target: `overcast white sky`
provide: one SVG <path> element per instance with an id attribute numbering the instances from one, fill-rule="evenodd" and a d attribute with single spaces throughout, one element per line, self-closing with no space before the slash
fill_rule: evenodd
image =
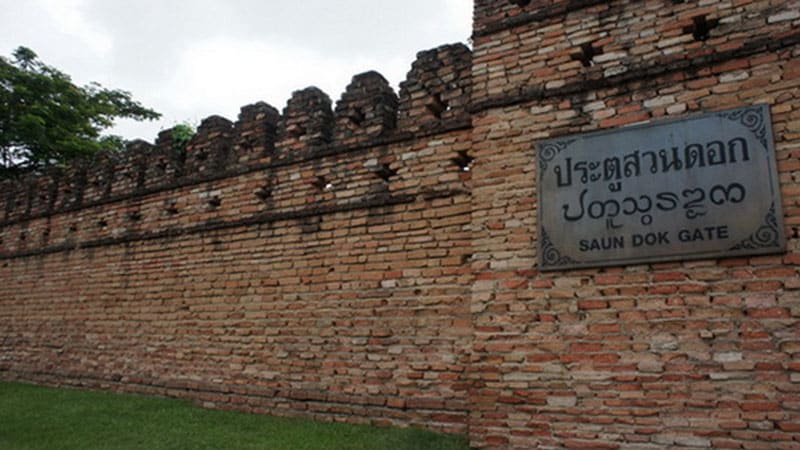
<path id="1" fill-rule="evenodd" d="M 8 57 L 20 44 L 32 48 L 43 61 L 71 75 L 80 86 L 94 80 L 107 87 L 131 91 L 137 100 L 163 114 L 161 121 L 137 123 L 127 120 L 111 131 L 126 138 L 154 139 L 158 131 L 186 121 L 196 125 L 202 118 L 216 113 L 235 121 L 240 106 L 262 100 L 282 110 L 292 91 L 314 85 L 324 90 L 336 102 L 354 74 L 370 70 L 380 71 L 395 88 L 404 79 L 417 52 L 447 43 L 467 42 L 471 31 L 472 0 L 405 0 L 401 1 L 349 0 L 135 0 L 0 0 L 0 53 Z"/>

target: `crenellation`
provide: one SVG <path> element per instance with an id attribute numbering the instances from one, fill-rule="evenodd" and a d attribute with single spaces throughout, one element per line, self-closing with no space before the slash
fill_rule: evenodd
<path id="1" fill-rule="evenodd" d="M 65 181 L 65 170 L 60 167 L 52 167 L 46 169 L 42 177 L 47 181 L 40 180 L 38 184 L 39 194 L 39 208 L 41 208 L 40 214 L 51 214 L 56 208 L 60 199 L 59 196 L 61 190 L 61 186 Z"/>
<path id="2" fill-rule="evenodd" d="M 294 92 L 283 112 L 278 128 L 278 140 L 276 146 L 280 152 L 289 154 L 304 150 L 316 148 L 331 142 L 333 131 L 334 121 L 331 98 L 317 87 L 310 87 L 305 89 Z"/>
<path id="3" fill-rule="evenodd" d="M 51 171 L 46 172 L 40 172 L 26 177 L 26 184 L 28 184 L 28 189 L 26 195 L 26 209 L 25 216 L 28 217 L 37 215 L 46 212 L 49 201 L 49 197 L 50 185 L 54 182 L 50 173 Z"/>
<path id="4" fill-rule="evenodd" d="M 185 174 L 190 177 L 205 176 L 209 174 L 223 171 L 230 161 L 233 149 L 233 122 L 220 116 L 211 116 L 201 121 L 196 133 L 187 144 L 186 151 Z"/>
<path id="5" fill-rule="evenodd" d="M 139 178 L 138 171 L 144 168 L 138 162 L 139 156 L 126 151 L 125 152 L 115 153 L 109 161 L 113 175 L 111 179 L 111 185 L 110 190 L 107 195 L 107 198 L 114 198 L 134 193 L 136 189 L 136 183 Z"/>
<path id="6" fill-rule="evenodd" d="M 471 90 L 472 54 L 469 48 L 462 44 L 453 44 L 426 51 L 419 52 L 406 79 L 400 86 L 398 129 L 415 132 L 422 130 L 435 129 L 445 124 L 468 119 L 467 109 L 470 102 Z"/>
<path id="7" fill-rule="evenodd" d="M 111 182 L 111 187 L 108 196 L 116 198 L 133 195 L 141 191 L 144 187 L 147 174 L 147 167 L 153 146 L 145 141 L 141 140 L 135 140 L 128 143 L 124 151 L 110 155 L 108 164 L 112 165 L 113 176 Z"/>
<path id="8" fill-rule="evenodd" d="M 176 127 L 161 131 L 158 135 L 150 159 L 151 161 L 147 168 L 146 181 L 146 186 L 149 188 L 162 185 L 169 185 L 185 173 L 186 150 L 175 140 Z"/>
<path id="9" fill-rule="evenodd" d="M 17 192 L 15 200 L 15 209 L 19 218 L 26 219 L 30 217 L 35 206 L 38 194 L 39 174 L 37 173 L 30 173 L 23 175 L 20 181 L 20 188 Z"/>
<path id="10" fill-rule="evenodd" d="M 11 195 L 11 191 L 14 187 L 14 181 L 11 179 L 2 179 L 0 182 L 0 223 L 7 221 L 8 210 L 11 205 L 11 201 L 10 197 Z"/>
<path id="11" fill-rule="evenodd" d="M 397 121 L 398 98 L 386 79 L 379 73 L 373 71 L 354 76 L 341 98 L 336 104 L 334 137 L 337 145 L 349 145 L 361 142 L 366 142 L 394 131 Z"/>
<path id="12" fill-rule="evenodd" d="M 86 159 L 82 158 L 71 161 L 66 167 L 60 185 L 60 191 L 58 194 L 58 202 L 55 210 L 64 210 L 79 207 L 82 203 L 87 180 L 87 167 L 89 163 Z"/>
<path id="13" fill-rule="evenodd" d="M 19 211 L 22 204 L 23 189 L 23 185 L 20 178 L 11 178 L 6 180 L 3 180 L 2 185 L 3 208 L 2 212 L 4 221 L 9 221 L 19 214 Z"/>
<path id="14" fill-rule="evenodd" d="M 95 155 L 88 164 L 86 173 L 87 181 L 84 191 L 83 198 L 86 203 L 92 203 L 107 199 L 111 196 L 116 176 L 115 171 L 119 157 L 117 154 L 109 152 L 103 152 Z"/>
<path id="15" fill-rule="evenodd" d="M 797 377 L 800 270 L 800 94 L 800 36 L 796 1 L 618 0 L 476 0 L 473 50 L 458 43 L 420 52 L 397 95 L 376 71 L 355 75 L 332 112 L 330 97 L 315 87 L 295 92 L 282 112 L 263 102 L 243 106 L 235 124 L 219 116 L 206 119 L 185 150 L 173 130 L 163 130 L 154 145 L 136 141 L 126 152 L 68 165 L 62 174 L 42 174 L 0 185 L 0 356 L 0 379 L 167 395 L 214 403 L 214 407 L 328 420 L 417 426 L 469 435 L 470 447 L 487 449 L 574 448 L 788 448 L 800 440 Z M 787 248 L 774 254 L 543 271 L 537 260 L 550 240 L 540 229 L 539 173 L 547 159 L 538 144 L 556 137 L 623 128 L 637 123 L 686 119 L 689 115 L 767 104 L 771 115 L 779 188 Z M 769 213 L 752 239 L 772 240 L 776 218 Z M 740 123 L 748 129 L 765 116 L 758 114 Z M 587 205 L 589 217 L 612 203 Z"/>
<path id="16" fill-rule="evenodd" d="M 18 220 L 22 217 L 26 198 L 24 179 L 23 177 L 17 177 L 12 179 L 12 182 L 8 186 L 8 190 L 6 193 L 6 204 L 5 208 L 6 212 L 6 220 L 9 221 Z"/>
<path id="17" fill-rule="evenodd" d="M 132 159 L 133 167 L 131 183 L 132 181 L 133 192 L 140 192 L 146 187 L 146 179 L 148 171 L 148 166 L 152 163 L 151 159 L 154 149 L 154 145 L 141 139 L 130 141 L 126 146 L 125 153 Z"/>
<path id="18" fill-rule="evenodd" d="M 253 103 L 242 107 L 237 121 L 234 126 L 234 139 L 233 143 L 235 158 L 239 164 L 248 164 L 269 161 L 269 157 L 274 153 L 277 136 L 278 125 L 281 119 L 279 111 L 269 104 L 262 102 Z"/>
<path id="19" fill-rule="evenodd" d="M 451 45 L 420 53 L 404 86 L 403 96 L 420 98 L 414 112 L 408 101 L 401 107 L 397 96 L 384 77 L 374 71 L 356 75 L 338 103 L 335 115 L 329 97 L 316 87 L 295 92 L 281 116 L 275 108 L 263 102 L 243 106 L 236 124 L 219 116 L 212 116 L 204 120 L 191 140 L 184 145 L 176 140 L 177 127 L 160 131 L 154 145 L 142 140 L 131 141 L 124 152 L 99 154 L 86 161 L 75 161 L 64 169 L 52 205 L 37 197 L 50 197 L 45 187 L 35 189 L 38 193 L 24 192 L 24 199 L 5 203 L 4 222 L 46 215 L 94 204 L 134 197 L 145 193 L 210 177 L 225 176 L 254 166 L 295 160 L 298 150 L 313 150 L 298 157 L 312 158 L 315 151 L 355 148 L 373 143 L 413 139 L 415 132 L 432 133 L 454 126 L 464 126 L 468 121 L 464 114 L 469 96 L 469 50 L 464 45 Z M 403 115 L 404 130 L 397 129 L 398 115 Z M 281 153 L 275 153 L 276 146 L 281 148 Z"/>
<path id="20" fill-rule="evenodd" d="M 163 150 L 167 149 L 171 149 L 175 148 L 175 135 L 179 127 L 177 126 L 171 128 L 160 131 L 157 136 L 155 142 L 155 147 Z"/>

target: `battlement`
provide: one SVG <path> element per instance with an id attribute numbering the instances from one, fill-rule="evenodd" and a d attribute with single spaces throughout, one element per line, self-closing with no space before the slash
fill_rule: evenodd
<path id="1" fill-rule="evenodd" d="M 401 88 L 399 98 L 381 74 L 371 72 L 355 75 L 333 110 L 330 97 L 319 89 L 312 87 L 294 92 L 281 114 L 272 106 L 262 102 L 242 107 L 237 122 L 215 115 L 201 121 L 196 133 L 183 149 L 174 142 L 174 128 L 160 132 L 154 144 L 139 140 L 129 143 L 126 151 L 119 153 L 101 153 L 91 160 L 79 160 L 63 168 L 51 168 L 44 172 L 25 176 L 22 180 L 5 180 L 0 201 L 0 226 L 141 195 L 161 190 L 227 176 L 276 163 L 301 158 L 313 158 L 315 154 L 337 152 L 379 143 L 411 139 L 416 135 L 442 131 L 469 123 L 467 108 L 470 96 L 471 52 L 464 44 L 454 44 L 420 52 Z"/>
<path id="2" fill-rule="evenodd" d="M 687 70 L 721 73 L 737 66 L 736 59 L 800 42 L 785 5 L 767 5 L 755 1 L 740 5 L 724 4 L 710 7 L 699 1 L 671 1 L 666 5 L 624 1 L 602 2 L 594 0 L 480 0 L 475 3 L 474 22 L 475 54 L 462 43 L 419 52 L 397 94 L 380 74 L 373 72 L 355 75 L 335 106 L 327 94 L 312 87 L 294 92 L 282 112 L 263 102 L 243 107 L 236 122 L 215 115 L 204 120 L 185 149 L 174 145 L 172 129 L 160 132 L 154 145 L 135 140 L 121 155 L 102 154 L 92 161 L 78 161 L 65 168 L 53 169 L 7 184 L 0 199 L 0 226 L 102 202 L 240 172 L 248 168 L 333 151 L 400 140 L 468 124 L 472 114 L 489 108 L 551 98 L 565 98 L 598 88 L 636 88 L 639 80 L 668 84 Z M 645 104 L 602 122 L 581 118 L 588 128 L 627 123 L 667 114 L 666 107 L 644 113 Z M 577 102 L 577 107 L 594 109 L 591 97 Z M 673 106 L 690 111 L 699 107 L 695 104 Z M 602 107 L 592 115 L 608 114 Z M 587 13 L 596 19 L 584 20 Z"/>
<path id="3" fill-rule="evenodd" d="M 475 0 L 473 50 L 457 43 L 419 53 L 398 93 L 376 71 L 355 75 L 338 102 L 314 87 L 295 92 L 282 110 L 261 102 L 243 106 L 236 121 L 216 116 L 204 119 L 190 142 L 176 142 L 176 130 L 163 130 L 154 142 L 132 141 L 128 150 L 3 182 L 0 221 L 0 379 L 161 394 L 198 400 L 206 405 L 262 413 L 411 426 L 468 434 L 471 447 L 490 449 L 571 448 L 794 448 L 800 440 L 800 280 L 800 2 L 796 0 Z M 765 146 L 770 171 L 761 184 L 756 165 L 688 172 L 665 160 L 688 140 L 710 141 L 741 125 Z M 744 243 L 720 232 L 714 238 L 728 253 L 682 253 L 659 261 L 628 256 L 687 247 L 732 224 L 752 233 Z M 601 243 L 612 238 L 621 245 L 603 267 L 573 265 L 571 258 L 607 255 Z M 633 180 L 601 186 L 620 173 L 619 156 L 631 157 Z M 545 226 L 578 248 L 561 254 Z M 562 166 L 575 178 L 575 186 L 559 186 Z M 639 170 L 639 153 L 653 157 L 651 170 Z M 718 130 L 705 130 L 712 117 L 724 122 Z M 737 250 L 763 244 L 756 254 Z"/>

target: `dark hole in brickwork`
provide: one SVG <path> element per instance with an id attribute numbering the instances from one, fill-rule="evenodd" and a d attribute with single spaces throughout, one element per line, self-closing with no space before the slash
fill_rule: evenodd
<path id="1" fill-rule="evenodd" d="M 164 204 L 164 211 L 169 215 L 174 215 L 178 213 L 177 203 L 176 200 L 166 200 Z"/>
<path id="2" fill-rule="evenodd" d="M 23 233 L 20 233 L 19 239 L 22 243 L 23 242 L 27 240 L 27 234 L 25 232 L 21 232 Z"/>
<path id="3" fill-rule="evenodd" d="M 349 118 L 352 124 L 357 127 L 361 127 L 366 117 L 364 112 L 361 108 L 357 109 L 351 114 Z"/>
<path id="4" fill-rule="evenodd" d="M 471 170 L 471 165 L 474 160 L 468 153 L 466 150 L 456 152 L 459 154 L 456 157 L 451 159 L 451 163 L 452 162 L 459 167 L 462 171 L 467 172 Z"/>
<path id="5" fill-rule="evenodd" d="M 143 218 L 141 212 L 137 211 L 132 211 L 128 213 L 128 219 L 133 222 L 139 221 Z"/>
<path id="6" fill-rule="evenodd" d="M 389 165 L 384 163 L 379 165 L 378 168 L 374 171 L 375 175 L 382 179 L 383 181 L 388 182 L 394 176 L 398 173 L 397 170 L 392 169 Z"/>
<path id="7" fill-rule="evenodd" d="M 703 41 L 708 40 L 711 30 L 717 27 L 719 23 L 719 19 L 707 19 L 705 15 L 697 16 L 692 19 L 693 24 L 684 28 L 684 33 L 691 33 L 695 41 Z"/>
<path id="8" fill-rule="evenodd" d="M 255 192 L 256 197 L 260 199 L 261 201 L 265 201 L 272 197 L 272 190 L 270 186 L 266 185 L 264 186 L 263 186 L 257 190 Z"/>
<path id="9" fill-rule="evenodd" d="M 321 191 L 329 190 L 334 187 L 332 183 L 328 181 L 325 177 L 317 176 L 315 180 L 311 182 L 312 186 Z"/>
<path id="10" fill-rule="evenodd" d="M 792 238 L 796 239 L 800 238 L 800 227 L 793 227 L 792 230 Z"/>
<path id="11" fill-rule="evenodd" d="M 208 160 L 208 152 L 206 151 L 199 151 L 195 153 L 195 159 L 198 161 L 205 161 L 207 158 Z"/>
<path id="12" fill-rule="evenodd" d="M 252 137 L 248 137 L 241 141 L 240 144 L 241 148 L 247 152 L 251 151 L 255 146 L 255 144 Z"/>
<path id="13" fill-rule="evenodd" d="M 70 226 L 68 230 L 70 233 L 74 233 L 78 231 L 78 229 L 77 225 L 74 224 Z"/>
<path id="14" fill-rule="evenodd" d="M 593 65 L 595 57 L 603 54 L 603 50 L 602 47 L 596 47 L 593 42 L 588 42 L 581 45 L 579 53 L 572 55 L 572 59 L 575 60 L 580 61 L 584 67 L 589 67 Z"/>
<path id="15" fill-rule="evenodd" d="M 222 203 L 221 199 L 217 196 L 212 196 L 208 201 L 208 203 L 209 207 L 214 208 L 218 208 L 221 204 Z"/>
<path id="16" fill-rule="evenodd" d="M 451 107 L 442 99 L 441 95 L 438 94 L 433 96 L 430 103 L 426 106 L 429 112 L 433 115 L 438 119 L 441 119 L 444 112 L 448 111 Z"/>
<path id="17" fill-rule="evenodd" d="M 103 219 L 102 219 L 97 222 L 98 229 L 99 228 L 104 228 L 108 226 L 108 224 L 107 220 Z"/>
<path id="18" fill-rule="evenodd" d="M 531 3 L 529 2 L 532 0 L 509 0 L 510 3 L 518 6 L 523 7 L 524 7 Z"/>

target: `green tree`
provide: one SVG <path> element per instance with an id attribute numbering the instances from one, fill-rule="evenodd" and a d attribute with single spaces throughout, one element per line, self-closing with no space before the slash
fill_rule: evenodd
<path id="1" fill-rule="evenodd" d="M 116 118 L 131 118 L 137 120 L 151 120 L 159 118 L 160 114 L 133 100 L 129 91 L 107 89 L 96 83 L 81 87 L 74 84 L 68 75 L 42 62 L 32 50 L 20 46 L 13 54 L 11 59 L 0 56 L 0 178 L 24 171 L 40 169 L 48 165 L 62 164 L 76 157 L 89 155 L 105 150 L 119 150 L 124 143 L 118 136 L 102 136 L 101 132 L 111 126 Z"/>

